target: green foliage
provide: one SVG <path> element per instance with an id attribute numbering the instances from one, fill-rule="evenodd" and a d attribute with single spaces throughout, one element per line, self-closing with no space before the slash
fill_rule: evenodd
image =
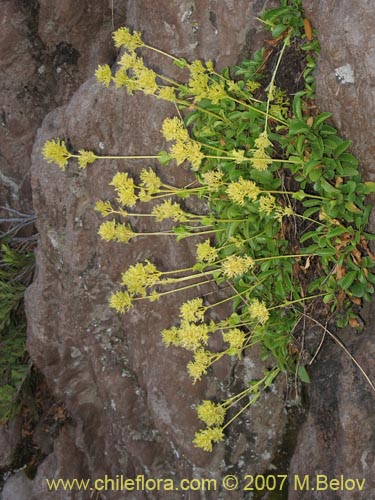
<path id="1" fill-rule="evenodd" d="M 26 286 L 28 273 L 33 264 L 33 255 L 23 251 L 19 251 L 5 243 L 0 246 L 0 422 L 6 422 L 17 411 L 20 393 L 24 381 L 29 371 L 29 364 L 26 349 L 26 323 L 23 308 L 23 297 Z"/>

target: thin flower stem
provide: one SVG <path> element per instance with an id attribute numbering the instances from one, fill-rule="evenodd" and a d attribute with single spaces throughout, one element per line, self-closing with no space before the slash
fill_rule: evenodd
<path id="1" fill-rule="evenodd" d="M 286 121 L 276 117 L 272 115 L 268 115 L 267 112 L 261 110 L 257 108 L 256 107 L 246 103 L 243 101 L 236 99 L 232 97 L 229 97 L 231 100 L 252 110 L 258 113 L 267 117 L 268 116 L 269 116 L 274 120 L 283 124 L 284 125 L 288 125 L 288 123 Z"/>
<path id="2" fill-rule="evenodd" d="M 189 285 L 164 292 L 158 293 L 158 297 L 170 294 L 189 289 L 195 287 L 203 285 L 215 281 L 214 279 L 209 279 L 211 280 L 206 280 L 202 282 L 191 284 Z M 133 300 L 136 300 L 153 299 L 153 297 L 151 296 L 147 296 L 145 297 L 138 297 Z"/>
<path id="3" fill-rule="evenodd" d="M 191 108 L 196 109 L 216 118 L 225 122 L 228 124 L 233 125 L 233 122 L 227 118 L 216 114 L 196 104 L 187 102 L 182 100 L 176 99 L 175 103 L 190 107 Z"/>
<path id="4" fill-rule="evenodd" d="M 286 47 L 289 42 L 289 37 L 288 35 L 285 39 L 281 50 L 274 70 L 272 76 L 269 86 L 269 89 L 267 98 L 266 117 L 264 130 L 265 132 L 267 131 L 268 119 L 270 115 L 269 114 L 270 103 L 274 88 L 274 83 L 278 69 L 280 64 Z M 286 122 L 283 123 L 287 124 Z"/>
<path id="5" fill-rule="evenodd" d="M 313 299 L 326 295 L 326 293 L 321 293 L 312 296 L 302 297 L 302 298 L 290 301 L 287 301 L 279 305 L 268 308 L 268 311 L 280 308 L 286 307 L 295 303 L 298 303 Z"/>
<path id="6" fill-rule="evenodd" d="M 244 157 L 244 159 L 238 160 L 239 159 L 231 156 L 223 156 L 205 155 L 205 158 L 219 159 L 228 160 L 233 160 L 237 162 L 240 161 L 241 163 L 244 162 L 251 162 L 255 158 L 251 157 Z M 294 161 L 282 159 L 268 158 L 256 158 L 256 161 L 264 161 L 268 163 L 273 162 L 277 162 L 293 164 L 298 164 L 301 162 L 297 161 Z"/>
<path id="7" fill-rule="evenodd" d="M 145 44 L 143 44 L 143 47 L 154 51 L 175 61 L 179 61 L 179 59 L 172 55 L 160 49 L 158 49 L 152 46 Z"/>

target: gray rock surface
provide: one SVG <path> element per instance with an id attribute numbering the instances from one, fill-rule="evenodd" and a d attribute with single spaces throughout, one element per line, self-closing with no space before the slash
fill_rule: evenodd
<path id="1" fill-rule="evenodd" d="M 78 87 L 92 74 L 97 64 L 110 59 L 114 54 L 111 44 L 112 18 L 110 5 L 92 0 L 78 2 L 52 0 L 38 2 L 37 0 L 23 1 L 5 1 L 0 3 L 1 32 L 0 37 L 0 73 L 1 83 L 0 106 L 0 190 L 1 204 L 27 211 L 32 211 L 30 181 L 30 156 L 36 132 L 47 112 L 67 101 Z M 116 23 L 122 24 L 125 20 L 124 13 L 119 10 L 114 13 Z"/>
<path id="2" fill-rule="evenodd" d="M 317 474 L 324 474 L 333 479 L 339 477 L 365 479 L 365 488 L 363 492 L 353 491 L 302 492 L 290 487 L 289 498 L 293 500 L 322 498 L 351 500 L 373 498 L 375 487 L 375 395 L 357 369 L 338 345 L 328 341 L 322 350 L 313 369 L 310 391 L 310 408 L 307 420 L 300 430 L 298 442 L 290 468 L 290 474 L 309 475 L 312 479 Z M 338 1 L 316 0 L 304 2 L 308 14 L 317 28 L 322 49 L 316 73 L 317 99 L 320 109 L 333 113 L 332 121 L 346 138 L 353 140 L 353 151 L 359 158 L 364 180 L 374 180 L 375 171 L 373 165 L 374 145 L 373 116 L 375 109 L 375 91 L 373 83 L 375 72 L 375 44 L 373 34 L 375 19 L 372 3 L 364 0 L 354 4 L 348 0 Z M 362 316 L 365 322 L 365 330 L 359 335 L 352 330 L 337 332 L 370 378 L 375 381 L 374 358 L 375 345 L 374 334 L 374 302 L 363 309 Z"/>
<path id="3" fill-rule="evenodd" d="M 193 406 L 204 397 L 222 396 L 240 386 L 241 379 L 259 376 L 263 366 L 248 359 L 243 363 L 221 365 L 215 372 L 215 377 L 192 386 L 184 368 L 189 357 L 178 350 L 164 348 L 158 331 L 172 323 L 182 296 L 138 308 L 130 315 L 118 317 L 108 308 L 107 299 L 125 268 L 135 262 L 158 255 L 156 263 L 165 269 L 187 266 L 193 260 L 194 242 L 143 238 L 127 246 L 104 243 L 96 234 L 100 222 L 93 210 L 95 200 L 113 196 L 108 183 L 117 170 L 133 171 L 144 164 L 100 163 L 83 172 L 71 165 L 66 174 L 41 160 L 40 150 L 45 140 L 57 136 L 68 138 L 76 148 L 98 148 L 101 142 L 106 153 L 156 151 L 163 146 L 158 130 L 163 117 L 174 114 L 174 108 L 142 96 L 127 97 L 123 92 L 103 89 L 90 77 L 98 63 L 113 63 L 115 55 L 111 45 L 112 17 L 111 2 L 59 0 L 1 2 L 0 67 L 2 81 L 0 143 L 0 196 L 3 203 L 29 210 L 31 195 L 29 172 L 31 151 L 34 141 L 32 177 L 33 201 L 41 237 L 35 282 L 28 292 L 29 347 L 33 360 L 47 378 L 55 395 L 65 401 L 75 423 L 65 425 L 32 484 L 21 472 L 9 478 L 3 493 L 10 498 L 41 500 L 52 497 L 46 490 L 45 478 L 93 477 L 144 474 L 150 477 L 221 477 L 226 473 L 261 473 L 272 467 L 288 424 L 282 397 L 284 387 L 281 379 L 278 394 L 272 392 L 230 431 L 226 445 L 219 445 L 211 456 L 199 451 L 190 444 L 198 423 Z M 336 345 L 328 342 L 311 371 L 310 412 L 299 434 L 298 442 L 289 473 L 366 478 L 366 492 L 328 492 L 325 499 L 371 499 L 374 483 L 374 397 L 358 371 Z M 372 116 L 375 105 L 373 77 L 375 71 L 372 2 L 363 0 L 355 4 L 348 0 L 313 0 L 304 2 L 309 16 L 318 29 L 322 50 L 317 72 L 317 97 L 321 111 L 333 111 L 333 122 L 346 137 L 354 140 L 353 150 L 359 157 L 366 180 L 375 180 Z M 240 53 L 246 56 L 262 39 L 256 16 L 269 1 L 164 0 L 156 2 L 130 0 L 126 2 L 114 2 L 113 25 L 128 24 L 144 32 L 145 41 L 184 57 L 214 59 L 220 67 L 235 62 Z M 368 326 L 363 334 L 355 338 L 353 332 L 342 332 L 344 340 L 368 374 L 374 379 L 373 307 L 368 307 L 363 315 Z M 182 185 L 188 174 L 182 169 L 159 170 L 167 181 Z M 313 492 L 297 492 L 290 488 L 289 499 L 324 498 Z M 59 492 L 53 498 L 83 499 L 85 494 Z M 148 61 L 159 68 L 165 64 L 162 59 L 148 55 Z M 10 448 L 5 440 L 4 463 L 10 460 Z M 123 498 L 123 494 L 111 493 L 104 498 Z M 191 492 L 187 499 L 201 498 L 201 494 Z M 146 231 L 149 226 L 143 223 L 136 228 Z M 233 375 L 229 386 L 224 386 L 229 374 Z M 239 491 L 229 498 L 244 498 Z M 134 498 L 146 498 L 141 492 Z M 147 498 L 160 498 L 150 493 Z"/>
<path id="4" fill-rule="evenodd" d="M 29 479 L 22 470 L 17 472 L 13 475 L 8 478 L 5 483 L 2 491 L 0 495 L 1 500 L 30 500 L 32 493 L 33 486 L 33 482 Z"/>

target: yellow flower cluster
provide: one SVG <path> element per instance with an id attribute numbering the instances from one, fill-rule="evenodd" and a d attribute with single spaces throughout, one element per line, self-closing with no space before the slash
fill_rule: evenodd
<path id="1" fill-rule="evenodd" d="M 125 27 L 121 27 L 113 33 L 113 37 L 115 46 L 117 48 L 124 46 L 127 50 L 132 51 L 140 47 L 144 46 L 144 42 L 142 40 L 140 32 L 136 31 L 132 33 L 130 32 L 129 28 Z"/>
<path id="2" fill-rule="evenodd" d="M 161 180 L 151 168 L 147 169 L 149 170 L 143 169 L 142 170 L 140 176 L 141 181 L 141 185 L 147 192 L 150 195 L 154 194 L 158 192 L 162 184 Z"/>
<path id="3" fill-rule="evenodd" d="M 251 162 L 255 169 L 262 171 L 262 170 L 266 170 L 268 166 L 272 163 L 272 159 L 266 151 L 266 147 L 272 146 L 272 143 L 270 142 L 266 131 L 263 131 L 259 136 L 254 142 L 255 148 L 250 150 L 252 154 Z"/>
<path id="4" fill-rule="evenodd" d="M 134 180 L 128 176 L 127 172 L 117 172 L 111 181 L 110 185 L 114 186 L 114 188 L 117 194 L 117 201 L 121 204 L 125 206 L 131 207 L 135 205 L 137 201 L 137 197 L 135 191 Z"/>
<path id="5" fill-rule="evenodd" d="M 196 408 L 197 412 L 198 418 L 204 422 L 208 427 L 217 426 L 221 426 L 223 423 L 225 418 L 226 410 L 222 405 L 218 405 L 209 400 L 205 400 Z"/>
<path id="6" fill-rule="evenodd" d="M 196 324 L 183 320 L 178 328 L 174 327 L 170 329 L 165 329 L 162 333 L 163 339 L 167 339 L 168 343 L 172 343 L 172 344 L 194 352 L 200 349 L 202 346 L 207 344 L 208 340 L 208 335 L 210 331 L 209 327 L 206 323 Z"/>
<path id="7" fill-rule="evenodd" d="M 201 147 L 199 143 L 191 140 L 185 142 L 176 142 L 170 149 L 170 153 L 171 157 L 175 159 L 178 166 L 185 161 L 190 161 L 193 171 L 197 171 L 199 168 L 205 156 L 201 151 Z"/>
<path id="8" fill-rule="evenodd" d="M 260 83 L 252 80 L 248 80 L 246 83 L 246 88 L 249 92 L 253 93 L 254 92 L 260 87 Z"/>
<path id="9" fill-rule="evenodd" d="M 232 328 L 234 329 L 231 329 L 227 332 L 223 333 L 223 338 L 225 342 L 229 343 L 229 347 L 230 349 L 234 349 L 240 351 L 242 348 L 246 340 L 246 333 L 241 330 L 237 328 Z"/>
<path id="10" fill-rule="evenodd" d="M 129 242 L 130 239 L 136 236 L 137 233 L 133 232 L 130 226 L 121 223 L 117 223 L 113 218 L 113 220 L 104 222 L 100 226 L 98 233 L 104 241 L 113 241 L 125 243 Z"/>
<path id="11" fill-rule="evenodd" d="M 163 121 L 162 128 L 162 133 L 164 137 L 167 141 L 178 141 L 185 142 L 190 140 L 188 132 L 183 123 L 179 118 L 175 116 L 175 117 L 171 118 L 167 118 Z"/>
<path id="12" fill-rule="evenodd" d="M 228 278 L 235 278 L 239 277 L 243 275 L 251 269 L 254 265 L 254 260 L 249 256 L 240 256 L 232 255 L 227 257 L 222 264 L 222 268 L 224 276 Z"/>
<path id="13" fill-rule="evenodd" d="M 197 260 L 197 262 L 203 263 L 204 262 L 208 263 L 212 263 L 216 261 L 218 257 L 218 249 L 215 247 L 211 246 L 211 243 L 209 239 L 208 239 L 203 242 L 198 244 L 197 243 L 196 249 L 197 248 L 196 254 Z"/>
<path id="14" fill-rule="evenodd" d="M 288 206 L 278 206 L 276 209 L 276 211 L 275 218 L 279 220 L 281 223 L 281 221 L 284 216 L 291 216 L 295 215 L 295 213 L 292 207 Z"/>
<path id="15" fill-rule="evenodd" d="M 181 121 L 176 117 L 172 118 L 168 118 L 163 122 L 162 129 L 162 133 L 167 141 L 175 141 L 175 144 L 170 147 L 170 156 L 175 159 L 178 166 L 187 160 L 192 164 L 192 170 L 196 171 L 200 168 L 201 163 L 205 156 L 201 151 L 201 145 L 190 138 L 188 132 Z"/>
<path id="16" fill-rule="evenodd" d="M 257 299 L 253 299 L 250 305 L 248 310 L 251 317 L 256 320 L 260 323 L 263 324 L 267 322 L 269 318 L 269 312 L 264 302 L 260 301 Z"/>
<path id="17" fill-rule="evenodd" d="M 112 74 L 110 66 L 107 64 L 103 65 L 99 65 L 95 72 L 96 77 L 98 81 L 98 82 L 102 83 L 105 87 L 109 87 L 110 84 L 112 80 Z"/>
<path id="18" fill-rule="evenodd" d="M 268 194 L 260 197 L 259 202 L 259 212 L 264 213 L 267 215 L 271 215 L 276 206 L 276 200 L 274 196 Z"/>
<path id="19" fill-rule="evenodd" d="M 189 322 L 196 322 L 204 320 L 204 315 L 206 308 L 203 304 L 203 300 L 200 298 L 196 298 L 187 301 L 181 305 L 180 310 L 180 316 L 182 319 L 182 321 Z"/>
<path id="20" fill-rule="evenodd" d="M 118 312 L 123 313 L 131 309 L 132 303 L 133 300 L 131 295 L 130 294 L 126 292 L 119 291 L 114 293 L 110 296 L 109 303 L 110 307 L 114 309 Z"/>
<path id="21" fill-rule="evenodd" d="M 42 152 L 43 158 L 49 163 L 56 163 L 64 171 L 70 157 L 72 156 L 67 149 L 65 142 L 59 139 L 53 139 L 46 142 L 43 147 Z"/>
<path id="22" fill-rule="evenodd" d="M 158 222 L 171 218 L 176 222 L 184 222 L 188 220 L 187 214 L 183 211 L 178 203 L 172 202 L 172 198 L 169 198 L 162 203 L 154 207 L 151 214 L 155 217 Z"/>
<path id="23" fill-rule="evenodd" d="M 91 151 L 81 150 L 79 150 L 79 152 L 78 163 L 80 168 L 86 168 L 87 165 L 94 162 L 98 157 Z"/>
<path id="24" fill-rule="evenodd" d="M 217 104 L 220 100 L 228 97 L 227 93 L 223 82 L 210 81 L 209 73 L 213 71 L 213 65 L 207 63 L 207 68 L 205 68 L 200 60 L 196 60 L 189 65 L 190 77 L 188 85 L 191 94 L 195 96 L 195 101 L 198 102 L 203 99 L 208 98 L 213 104 Z"/>
<path id="25" fill-rule="evenodd" d="M 236 163 L 239 164 L 243 163 L 242 162 L 247 160 L 245 157 L 245 151 L 241 149 L 242 150 L 238 150 L 234 149 L 230 152 L 230 155 L 234 158 Z"/>
<path id="26" fill-rule="evenodd" d="M 212 192 L 216 191 L 221 187 L 223 183 L 224 173 L 220 170 L 209 170 L 202 175 L 202 179 L 201 183 L 206 186 L 207 186 L 208 190 L 208 191 Z"/>
<path id="27" fill-rule="evenodd" d="M 175 102 L 177 98 L 175 93 L 175 89 L 173 87 L 167 86 L 159 86 L 156 96 L 157 97 L 163 100 L 170 102 Z"/>
<path id="28" fill-rule="evenodd" d="M 202 376 L 206 374 L 208 369 L 212 362 L 214 357 L 214 354 L 202 348 L 199 348 L 194 353 L 194 360 L 188 363 L 187 368 L 188 372 L 194 383 L 198 380 L 200 380 Z"/>
<path id="29" fill-rule="evenodd" d="M 114 210 L 110 202 L 108 201 L 104 201 L 100 200 L 96 203 L 95 208 L 95 210 L 100 213 L 104 218 L 114 212 Z"/>
<path id="30" fill-rule="evenodd" d="M 260 193 L 260 190 L 256 183 L 250 180 L 246 180 L 240 177 L 238 181 L 232 182 L 229 185 L 226 190 L 226 192 L 230 200 L 237 204 L 241 206 L 245 206 L 245 199 L 248 198 L 255 201 Z"/>
<path id="31" fill-rule="evenodd" d="M 122 284 L 127 287 L 129 293 L 135 295 L 139 295 L 143 297 L 147 296 L 147 288 L 154 286 L 158 282 L 162 272 L 157 269 L 156 266 L 148 261 L 144 264 L 140 263 L 129 267 L 122 275 Z"/>
<path id="32" fill-rule="evenodd" d="M 203 449 L 205 451 L 210 452 L 212 451 L 213 443 L 217 443 L 224 440 L 224 435 L 223 431 L 221 427 L 212 427 L 205 429 L 201 430 L 196 433 L 194 438 L 193 443 L 196 447 Z"/>

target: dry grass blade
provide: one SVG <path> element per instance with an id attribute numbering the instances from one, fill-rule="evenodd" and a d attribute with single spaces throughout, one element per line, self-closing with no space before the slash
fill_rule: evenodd
<path id="1" fill-rule="evenodd" d="M 349 351 L 343 343 L 335 334 L 328 330 L 326 326 L 325 326 L 317 320 L 310 316 L 304 313 L 301 314 L 319 326 L 324 330 L 325 334 L 328 334 L 341 348 L 345 353 L 357 367 L 360 371 L 367 382 L 370 386 L 375 393 L 375 386 L 360 364 L 355 358 Z"/>

